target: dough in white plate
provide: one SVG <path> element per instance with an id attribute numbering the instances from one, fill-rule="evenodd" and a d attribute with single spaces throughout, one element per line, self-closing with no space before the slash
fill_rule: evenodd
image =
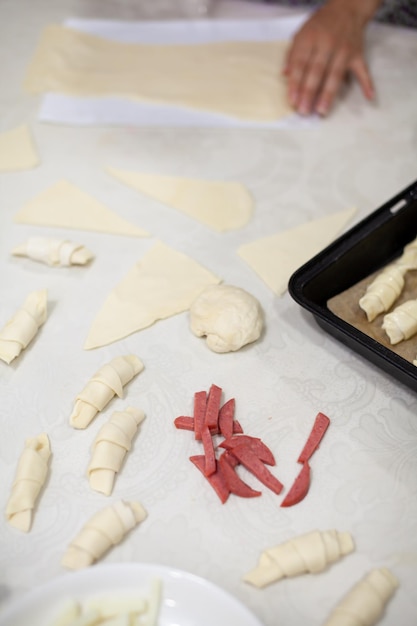
<path id="1" fill-rule="evenodd" d="M 260 337 L 264 324 L 264 315 L 260 304 L 256 298 L 243 289 L 235 286 L 222 284 L 208 286 L 194 301 L 190 308 L 190 326 L 193 333 L 199 337 L 206 336 L 207 345 L 213 352 L 224 353 L 238 350 L 245 345 L 255 341 Z"/>

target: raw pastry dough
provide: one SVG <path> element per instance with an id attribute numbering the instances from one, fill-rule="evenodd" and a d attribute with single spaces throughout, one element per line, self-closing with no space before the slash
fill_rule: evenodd
<path id="1" fill-rule="evenodd" d="M 264 316 L 260 304 L 256 298 L 243 289 L 229 285 L 210 285 L 197 297 L 190 307 L 190 326 L 193 333 L 198 337 L 207 336 L 207 346 L 215 352 L 222 353 L 239 350 L 243 346 L 256 340 L 260 337 L 264 322 Z"/>
<path id="2" fill-rule="evenodd" d="M 120 542 L 126 534 L 147 517 L 146 511 L 139 502 L 126 502 L 121 500 L 96 513 L 84 526 L 70 544 L 62 559 L 62 565 L 70 569 L 80 569 L 90 565 L 98 560 L 112 547 Z"/>
<path id="3" fill-rule="evenodd" d="M 6 518 L 9 523 L 16 528 L 24 532 L 28 532 L 31 528 L 34 511 L 37 499 L 46 479 L 48 471 L 48 462 L 51 454 L 50 443 L 47 435 L 44 432 L 36 437 L 25 440 L 25 446 L 18 463 L 15 477 L 12 488 L 11 494 L 6 507 Z"/>
<path id="4" fill-rule="evenodd" d="M 94 441 L 92 458 L 88 468 L 88 472 L 90 486 L 95 490 L 110 496 L 113 489 L 114 482 L 116 475 L 120 470 L 127 452 L 130 450 L 132 441 L 139 425 L 145 417 L 144 411 L 129 406 L 125 411 L 119 412 L 114 412 L 109 421 L 101 427 Z"/>
<path id="5" fill-rule="evenodd" d="M 110 590 L 100 594 L 88 595 L 80 600 L 72 599 L 62 604 L 57 611 L 55 619 L 48 626 L 84 626 L 90 623 L 94 626 L 101 624 L 108 626 L 158 626 L 158 615 L 161 607 L 163 586 L 161 578 L 154 578 L 150 580 L 149 589 L 132 592 L 117 589 L 118 585 L 116 581 L 114 593 Z"/>
<path id="6" fill-rule="evenodd" d="M 94 198 L 65 180 L 61 180 L 41 193 L 21 208 L 14 218 L 14 222 L 100 232 L 121 235 L 144 237 L 149 236 L 149 233 L 128 222 L 100 203 Z"/>
<path id="7" fill-rule="evenodd" d="M 11 253 L 15 256 L 24 256 L 51 266 L 62 267 L 73 265 L 85 265 L 95 257 L 87 248 L 82 245 L 71 242 L 66 240 L 40 237 L 31 237 L 24 243 L 14 248 Z"/>
<path id="8" fill-rule="evenodd" d="M 404 277 L 408 271 L 417 269 L 417 238 L 405 246 L 401 256 L 394 262 L 385 267 L 368 286 L 364 295 L 359 301 L 359 305 L 366 314 L 369 322 L 371 322 L 381 313 L 388 311 L 397 299 L 403 290 L 405 282 Z"/>
<path id="9" fill-rule="evenodd" d="M 41 325 L 46 321 L 47 313 L 47 290 L 41 290 L 30 293 L 22 306 L 6 324 L 0 331 L 0 358 L 8 364 L 20 354 L 28 345 L 36 335 Z"/>
<path id="10" fill-rule="evenodd" d="M 102 38 L 55 25 L 45 28 L 25 80 L 25 89 L 32 93 L 51 92 L 88 96 L 103 96 L 114 95 L 163 104 L 185 106 L 190 108 L 211 111 L 249 120 L 262 121 L 275 120 L 292 112 L 286 97 L 286 83 L 279 71 L 283 64 L 288 43 L 284 42 L 238 41 L 188 45 L 129 44 L 106 40 Z"/>
<path id="11" fill-rule="evenodd" d="M 123 397 L 123 387 L 145 368 L 140 359 L 134 355 L 116 357 L 102 367 L 97 371 L 77 397 L 73 411 L 70 417 L 70 423 L 74 428 L 83 429 L 87 427 L 94 418 L 98 412 L 102 410 L 110 401 L 114 396 Z"/>
<path id="12" fill-rule="evenodd" d="M 372 570 L 360 581 L 352 588 L 333 611 L 323 626 L 374 626 L 382 615 L 388 602 L 398 586 L 398 581 L 390 571 L 386 568 L 377 568 Z"/>
<path id="13" fill-rule="evenodd" d="M 209 284 L 219 283 L 220 279 L 189 257 L 167 246 L 161 242 L 157 242 L 129 272 L 118 286 L 111 292 L 94 320 L 84 346 L 85 350 L 95 348 L 111 343 L 148 326 L 157 321 L 187 310 L 198 295 Z"/>
<path id="14" fill-rule="evenodd" d="M 36 167 L 39 163 L 39 158 L 29 131 L 28 126 L 22 125 L 14 129 L 0 134 L 0 171 L 15 171 L 31 169 Z"/>
<path id="15" fill-rule="evenodd" d="M 176 209 L 201 222 L 218 232 L 222 232 L 243 227 L 249 222 L 253 209 L 253 200 L 247 188 L 238 182 L 227 182 L 175 177 L 120 170 L 109 168 L 109 173 L 120 181 L 149 196 Z"/>
<path id="16" fill-rule="evenodd" d="M 396 267 L 395 265 L 389 265 L 374 279 L 367 288 L 364 295 L 359 301 L 360 308 L 366 313 L 368 321 L 371 322 L 381 313 L 389 310 L 392 305 L 397 299 L 403 290 L 405 282 L 404 277 L 407 268 Z"/>
<path id="17" fill-rule="evenodd" d="M 292 273 L 330 243 L 353 217 L 357 211 L 354 207 L 325 217 L 317 220 L 302 224 L 292 229 L 280 232 L 243 245 L 238 250 L 238 254 L 278 296 L 285 292 Z"/>
<path id="18" fill-rule="evenodd" d="M 354 544 L 351 535 L 346 532 L 339 532 L 335 530 L 315 531 L 299 536 L 262 552 L 257 567 L 246 574 L 243 580 L 257 587 L 262 588 L 285 577 L 292 577 L 306 573 L 317 573 L 322 571 L 331 563 L 350 553 L 354 550 Z"/>
<path id="19" fill-rule="evenodd" d="M 411 337 L 417 333 L 417 300 L 409 300 L 397 307 L 391 312 L 385 315 L 383 321 L 382 326 L 389 338 L 392 345 L 396 344 Z"/>

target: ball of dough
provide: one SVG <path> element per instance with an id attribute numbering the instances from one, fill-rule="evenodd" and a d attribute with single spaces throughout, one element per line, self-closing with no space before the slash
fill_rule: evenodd
<path id="1" fill-rule="evenodd" d="M 243 289 L 228 285 L 210 285 L 200 294 L 190 307 L 190 326 L 193 333 L 198 337 L 206 336 L 207 346 L 215 352 L 222 353 L 236 351 L 245 345 L 258 339 L 262 331 L 264 322 L 263 312 L 257 299 Z"/>

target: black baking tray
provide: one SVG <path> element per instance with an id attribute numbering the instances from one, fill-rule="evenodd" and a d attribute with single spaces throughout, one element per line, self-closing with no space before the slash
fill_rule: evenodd
<path id="1" fill-rule="evenodd" d="M 328 246 L 297 270 L 291 277 L 288 285 L 289 293 L 296 302 L 311 313 L 320 327 L 343 343 L 404 384 L 417 392 L 417 367 L 407 360 L 335 315 L 327 306 L 328 300 L 356 284 L 400 255 L 405 245 L 417 237 L 417 181 L 415 181 Z"/>

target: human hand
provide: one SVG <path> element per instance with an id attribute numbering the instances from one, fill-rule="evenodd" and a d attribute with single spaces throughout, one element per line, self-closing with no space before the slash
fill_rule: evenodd
<path id="1" fill-rule="evenodd" d="M 302 27 L 295 36 L 288 52 L 283 71 L 288 79 L 288 96 L 291 106 L 302 115 L 308 115 L 314 111 L 325 116 L 330 110 L 345 78 L 351 73 L 357 79 L 366 98 L 370 100 L 374 98 L 374 87 L 363 52 L 365 27 L 375 12 L 381 0 L 328 0 Z"/>

